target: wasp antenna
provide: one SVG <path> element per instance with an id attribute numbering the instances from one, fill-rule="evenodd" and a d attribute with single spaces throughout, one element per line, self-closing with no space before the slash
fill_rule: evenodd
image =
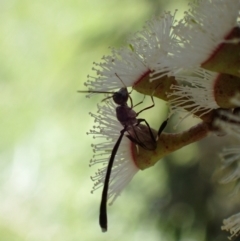
<path id="1" fill-rule="evenodd" d="M 113 94 L 114 92 L 101 91 L 87 90 L 83 91 L 85 90 L 81 91 L 83 90 L 79 90 L 76 92 L 83 93 L 96 93 L 109 94 Z"/>
<path id="2" fill-rule="evenodd" d="M 81 93 L 89 93 L 89 91 L 83 91 L 79 90 L 76 92 Z"/>
<path id="3" fill-rule="evenodd" d="M 117 73 L 115 73 L 115 74 L 121 82 L 126 89 L 127 87 L 123 81 Z"/>
<path id="4" fill-rule="evenodd" d="M 101 101 L 103 102 L 108 99 L 112 98 L 112 96 L 109 96 L 105 98 Z"/>
<path id="5" fill-rule="evenodd" d="M 127 89 L 127 87 L 124 83 L 123 81 L 117 73 L 114 74 L 119 78 L 119 79 L 125 88 Z M 130 95 L 132 93 L 133 89 L 132 87 L 130 92 L 127 93 Z"/>

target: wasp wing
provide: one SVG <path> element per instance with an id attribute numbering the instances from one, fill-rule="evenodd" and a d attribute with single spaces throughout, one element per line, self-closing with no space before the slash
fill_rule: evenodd
<path id="1" fill-rule="evenodd" d="M 127 132 L 128 133 L 127 136 L 132 142 L 138 145 L 147 150 L 155 150 L 157 146 L 157 145 L 156 141 L 158 136 L 158 132 L 155 130 L 154 129 L 142 124 L 138 124 L 140 125 L 130 126 L 128 127 Z"/>

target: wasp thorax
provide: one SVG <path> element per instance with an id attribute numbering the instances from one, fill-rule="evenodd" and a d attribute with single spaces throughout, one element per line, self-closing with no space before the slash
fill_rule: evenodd
<path id="1" fill-rule="evenodd" d="M 114 93 L 112 97 L 114 101 L 117 105 L 121 105 L 127 102 L 129 94 L 128 93 L 127 88 L 121 88 L 120 90 Z"/>

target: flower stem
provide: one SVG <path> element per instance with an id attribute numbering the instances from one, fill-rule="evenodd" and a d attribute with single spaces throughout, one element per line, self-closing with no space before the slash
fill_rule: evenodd
<path id="1" fill-rule="evenodd" d="M 153 151 L 149 151 L 137 146 L 133 143 L 132 144 L 132 152 L 133 158 L 138 168 L 143 170 L 154 165 L 155 163 L 165 156 L 189 144 L 197 141 L 202 139 L 207 136 L 210 130 L 210 125 L 204 122 L 201 122 L 201 123 L 194 126 L 187 130 L 180 133 L 162 133 L 158 140 L 157 141 L 157 149 Z"/>

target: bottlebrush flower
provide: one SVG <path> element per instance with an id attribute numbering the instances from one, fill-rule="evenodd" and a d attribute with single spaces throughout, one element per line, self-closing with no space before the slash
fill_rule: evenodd
<path id="1" fill-rule="evenodd" d="M 173 34 L 173 26 L 175 22 L 175 12 L 172 16 L 169 12 L 164 14 L 161 18 L 155 18 L 148 22 L 141 32 L 140 30 L 129 39 L 129 48 L 125 47 L 118 50 L 112 48 L 112 55 L 102 57 L 103 62 L 99 63 L 94 63 L 95 67 L 93 69 L 96 73 L 96 77 L 88 76 L 88 80 L 85 84 L 90 90 L 110 92 L 125 86 L 127 87 L 135 85 L 145 78 L 149 80 L 154 73 L 158 63 L 164 60 L 171 52 L 172 46 L 177 44 L 177 41 Z"/>
<path id="2" fill-rule="evenodd" d="M 236 185 L 234 189 L 234 193 L 237 194 L 240 188 L 239 183 L 240 175 L 240 127 L 239 129 L 240 124 L 240 120 L 239 109 L 235 109 L 233 112 L 224 110 L 218 112 L 219 118 L 218 117 L 213 124 L 231 136 L 236 138 L 236 142 L 239 143 L 224 149 L 220 155 L 222 162 L 222 169 L 225 170 L 227 169 L 227 173 L 222 179 L 221 177 L 220 183 L 227 184 L 225 183 L 236 182 Z M 222 231 L 223 230 L 229 231 L 231 235 L 229 239 L 239 236 L 240 232 L 240 214 L 238 213 L 224 220 L 223 221 Z M 240 107 L 240 96 L 238 93 L 233 99 L 232 97 L 232 102 Z"/>
<path id="3" fill-rule="evenodd" d="M 155 76 L 155 72 L 158 67 L 158 64 L 163 62 L 165 63 L 169 56 L 171 56 L 174 48 L 179 44 L 179 41 L 175 35 L 173 30 L 175 25 L 178 23 L 175 16 L 177 11 L 172 14 L 167 12 L 158 18 L 154 18 L 146 23 L 143 29 L 132 36 L 130 43 L 136 53 L 149 68 L 151 71 L 151 77 L 150 82 L 151 81 L 157 78 L 162 78 L 159 75 Z M 164 69 L 161 70 L 164 72 Z"/>
<path id="4" fill-rule="evenodd" d="M 189 4 L 191 8 L 188 12 L 185 12 L 185 16 L 174 29 L 174 34 L 178 37 L 180 44 L 174 45 L 173 54 L 169 55 L 169 59 L 159 63 L 159 70 L 155 71 L 158 73 L 166 72 L 170 75 L 174 76 L 178 71 L 183 69 L 187 70 L 201 66 L 210 70 L 218 72 L 234 74 L 239 75 L 239 64 L 240 30 L 238 21 L 239 19 L 240 0 L 199 0 Z"/>
<path id="5" fill-rule="evenodd" d="M 85 84 L 90 90 L 101 91 L 107 91 L 111 92 L 116 89 L 123 87 L 133 86 L 135 82 L 136 82 L 145 75 L 149 73 L 149 69 L 137 55 L 129 48 L 122 48 L 118 50 L 112 48 L 112 55 L 107 56 L 103 56 L 103 63 L 94 63 L 95 67 L 93 69 L 96 73 L 98 77 L 88 76 L 88 80 Z"/>
<path id="6" fill-rule="evenodd" d="M 91 130 L 89 134 L 92 134 L 96 140 L 100 139 L 99 143 L 92 145 L 94 154 L 93 158 L 90 162 L 90 166 L 96 165 L 102 165 L 91 179 L 95 182 L 93 188 L 92 192 L 102 187 L 104 182 L 107 168 L 111 153 L 114 146 L 118 138 L 123 127 L 120 123 L 116 118 L 115 108 L 113 103 L 110 101 L 98 106 L 98 114 L 89 113 L 95 120 L 98 125 Z M 135 164 L 132 154 L 132 142 L 128 138 L 124 136 L 120 145 L 117 153 L 115 157 L 110 178 L 108 194 L 108 199 L 111 205 L 120 194 L 126 185 L 130 182 L 134 175 L 138 172 L 139 168 Z"/>
<path id="7" fill-rule="evenodd" d="M 218 74 L 213 72 L 207 71 L 201 68 L 194 70 L 191 74 L 185 73 L 177 74 L 175 77 L 179 85 L 171 85 L 172 92 L 168 94 L 169 102 L 172 109 L 171 113 L 175 112 L 184 111 L 188 110 L 190 112 L 183 117 L 185 118 L 191 114 L 196 114 L 197 112 L 199 117 L 200 117 L 206 114 L 212 110 L 220 108 L 215 99 L 214 92 L 215 84 L 218 78 Z"/>
<path id="8" fill-rule="evenodd" d="M 230 172 L 226 175 L 219 181 L 222 183 L 227 183 L 238 180 L 240 178 L 240 128 L 239 129 L 240 123 L 240 116 L 233 113 L 229 111 L 223 110 L 218 112 L 219 118 L 215 119 L 214 125 L 221 129 L 223 131 L 231 136 L 236 138 L 236 140 L 239 144 L 235 144 L 235 145 L 225 148 L 223 150 L 220 155 L 220 157 L 222 161 L 222 167 L 223 169 L 228 168 L 230 168 Z M 236 103 L 236 98 L 234 98 L 235 100 Z"/>
<path id="9" fill-rule="evenodd" d="M 190 72 L 182 71 L 176 74 L 175 77 L 177 84 L 173 84 L 170 88 L 168 95 L 168 100 L 173 112 L 178 112 L 183 110 L 189 112 L 184 118 L 192 114 L 201 118 L 205 118 L 208 113 L 215 109 L 222 108 L 228 109 L 237 107 L 239 104 L 232 102 L 232 96 L 237 93 L 240 89 L 240 82 L 239 77 L 226 74 L 222 74 L 206 70 L 202 68 L 194 68 Z"/>

